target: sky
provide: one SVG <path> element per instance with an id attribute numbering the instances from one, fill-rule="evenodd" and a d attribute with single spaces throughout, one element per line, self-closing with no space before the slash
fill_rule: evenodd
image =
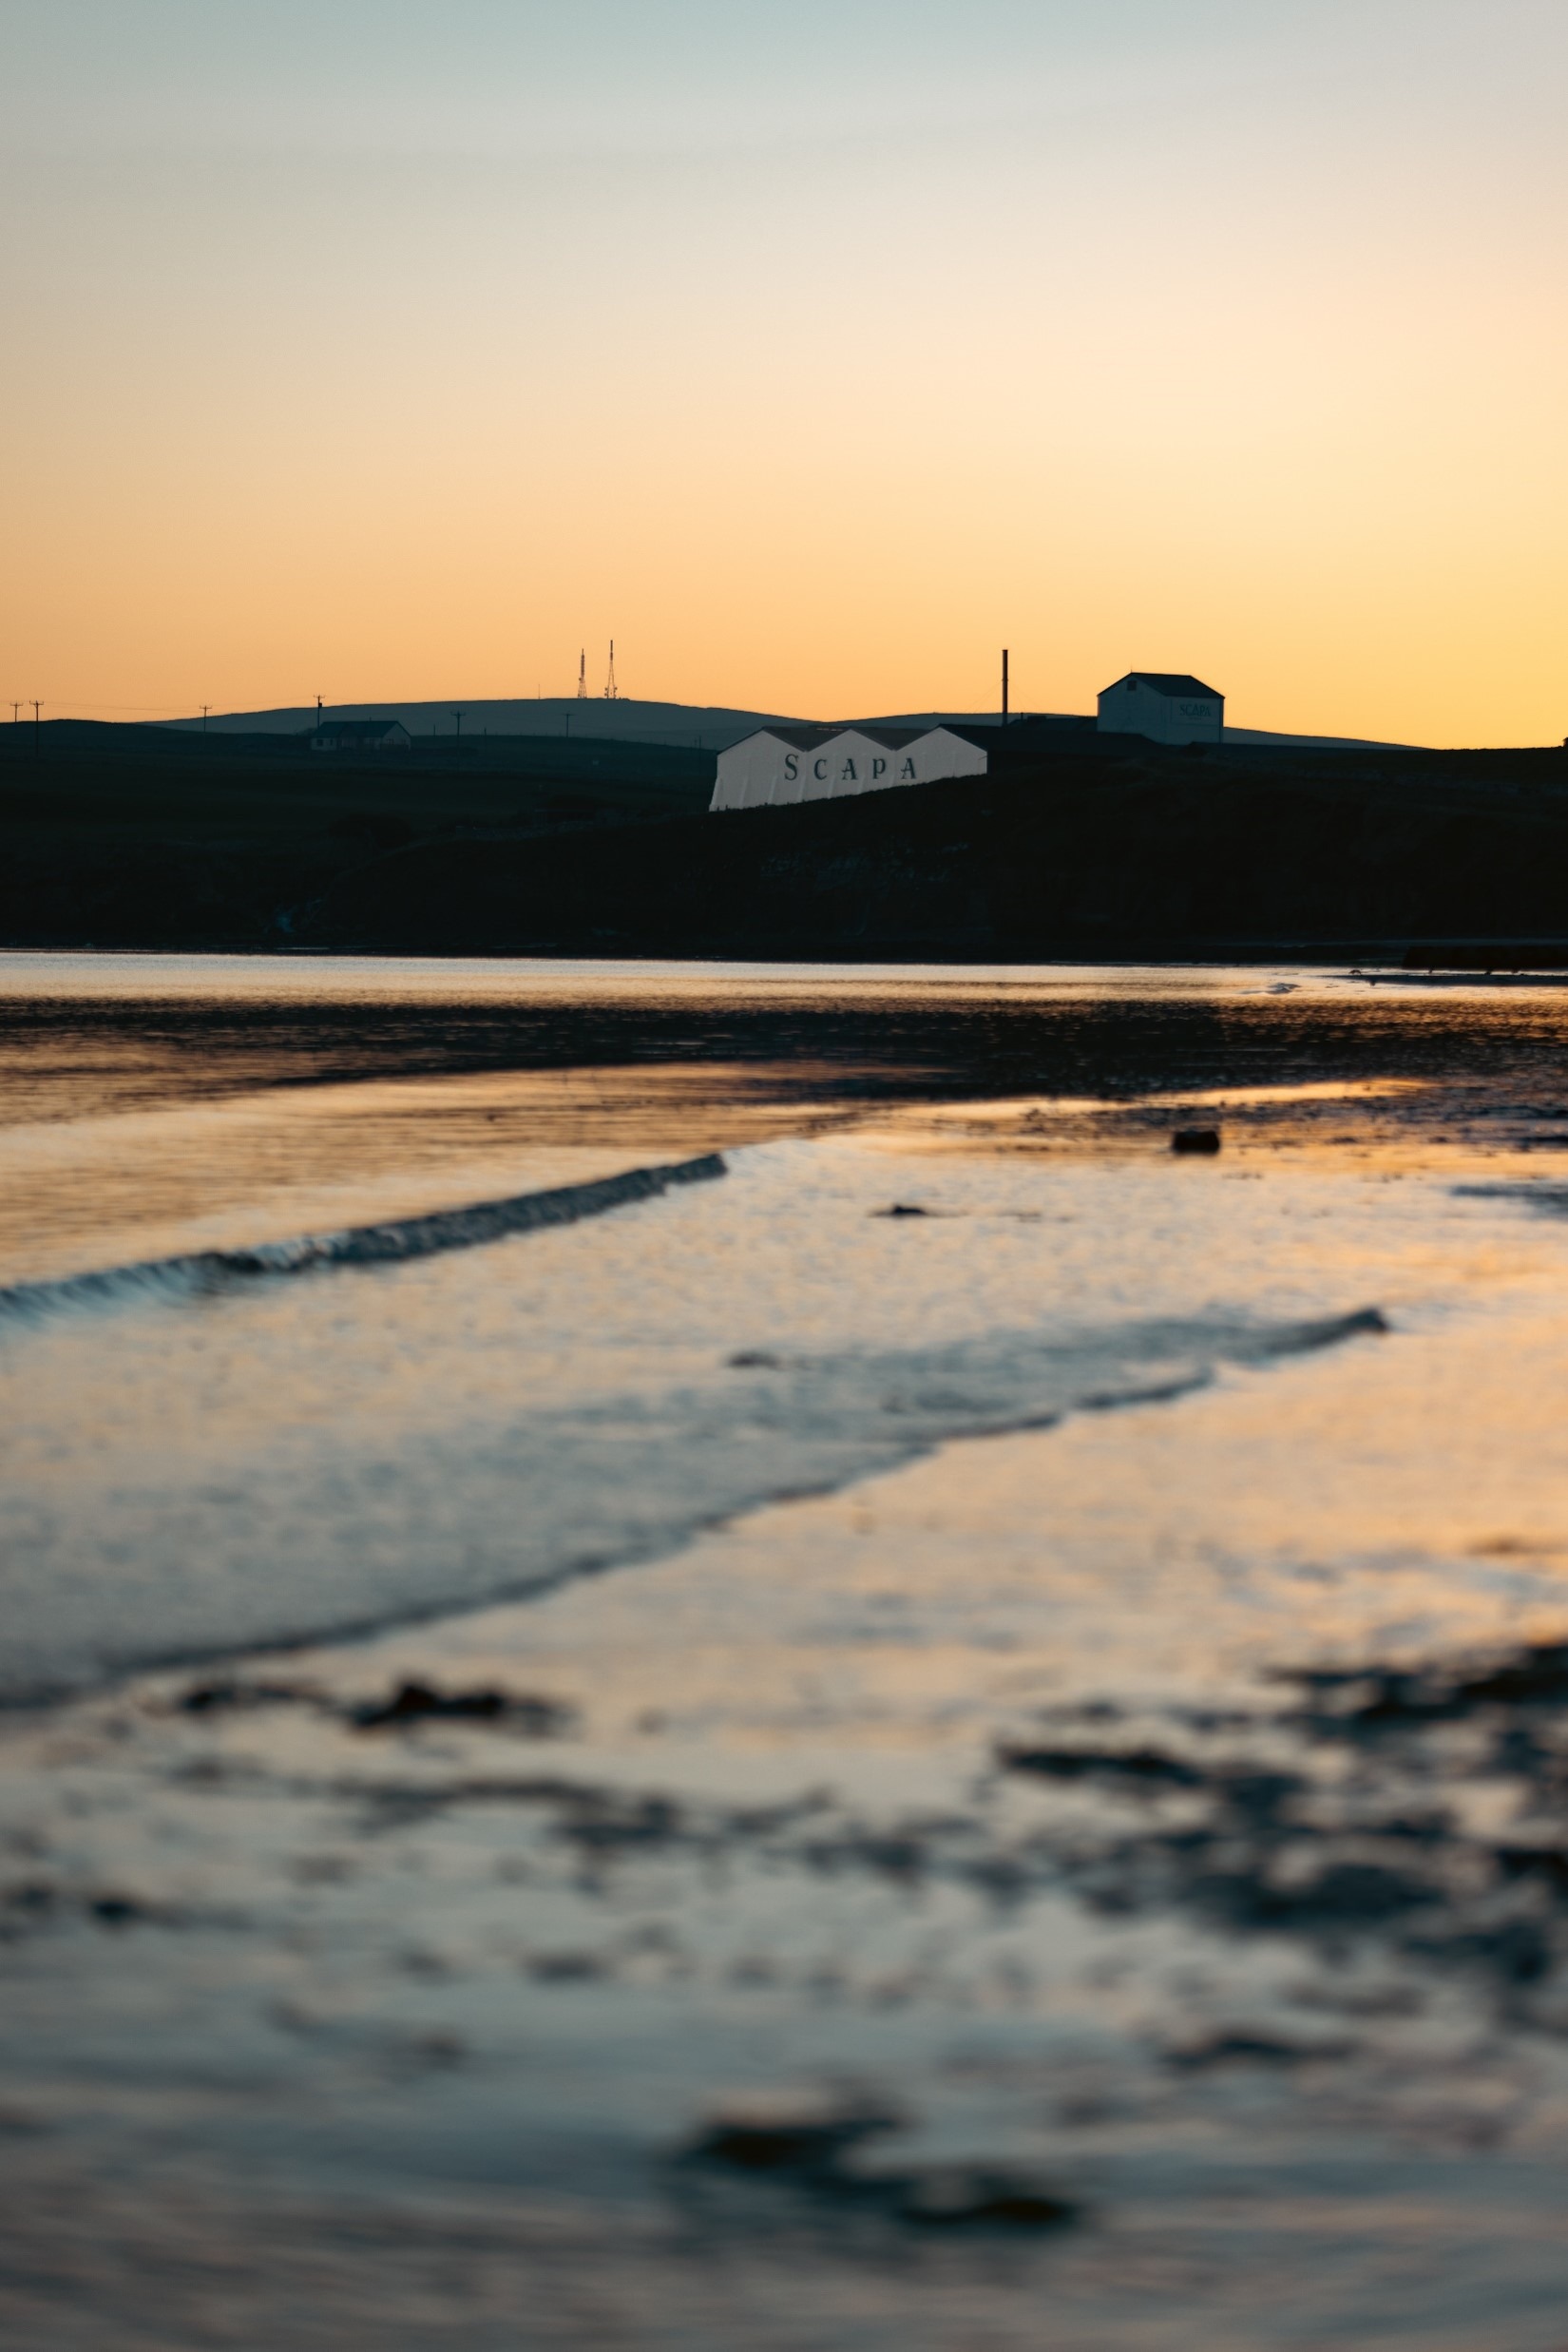
<path id="1" fill-rule="evenodd" d="M 1558 741 L 1568 723 L 1568 6 L 1548 0 L 0 0 L 0 703 L 121 718 L 292 703 L 570 693 L 582 646 L 597 689 L 612 636 L 623 693 L 821 717 L 993 704 L 1001 646 L 1011 647 L 1014 707 L 1082 711 L 1128 667 L 1192 671 L 1226 693 L 1233 723 L 1445 744 Z"/>

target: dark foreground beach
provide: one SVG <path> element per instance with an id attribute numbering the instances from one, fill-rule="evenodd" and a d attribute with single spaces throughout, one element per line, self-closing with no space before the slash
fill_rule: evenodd
<path id="1" fill-rule="evenodd" d="M 1568 1446 L 1560 1405 L 1568 1368 L 1568 989 L 1368 984 L 1341 971 L 411 965 L 39 955 L 0 959 L 7 1125 L 0 1129 L 0 2335 L 23 2350 L 228 2345 L 1102 2352 L 1402 2345 L 1436 2352 L 1554 2352 L 1568 2342 Z"/>

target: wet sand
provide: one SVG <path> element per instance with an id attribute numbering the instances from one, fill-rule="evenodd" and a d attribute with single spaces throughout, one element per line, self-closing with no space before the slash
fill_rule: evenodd
<path id="1" fill-rule="evenodd" d="M 669 1094 L 640 1128 L 516 1135 L 466 1181 L 660 1138 L 727 1152 L 722 1183 L 425 1267 L 332 1272 L 271 1294 L 65 1320 L 6 1343 L 12 1511 L 48 1606 L 14 1584 L 12 1627 L 79 1694 L 13 1708 L 0 1737 L 2 2317 L 18 2345 L 931 2346 L 1409 2345 L 1549 2352 L 1565 2342 L 1568 1889 L 1558 1821 L 1568 1757 L 1567 1189 L 1553 1181 L 1558 1015 L 1532 999 L 1489 1080 L 1483 1045 L 1372 1076 L 1304 1066 L 1184 1071 L 1160 1092 L 1070 1087 L 924 1102 L 819 1097 L 803 1136 L 763 1085 L 728 1133 Z M 429 1205 L 440 1154 L 405 1164 L 377 1116 L 364 1180 Z M 201 1130 L 233 1188 L 217 1219 L 278 1213 L 227 1130 Z M 123 1191 L 115 1232 L 187 1233 L 158 1177 Z M 280 1463 L 309 1504 L 245 1551 Z M 373 1554 L 382 1621 L 331 1638 L 360 1608 L 345 1563 Z M 1172 1155 L 1175 1124 L 1219 1123 L 1217 1159 Z M 116 1591 L 158 1621 L 103 1647 Z M 431 1577 L 442 1521 L 409 1507 L 446 1494 L 454 1549 Z"/>

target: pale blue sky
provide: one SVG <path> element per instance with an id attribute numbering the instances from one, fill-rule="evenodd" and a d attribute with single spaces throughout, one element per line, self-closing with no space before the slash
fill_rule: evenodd
<path id="1" fill-rule="evenodd" d="M 1015 121 L 1216 92 L 1275 111 L 1354 91 L 1396 117 L 1414 96 L 1442 90 L 1477 106 L 1502 92 L 1529 109 L 1542 65 L 1563 66 L 1568 35 L 1561 0 L 8 0 L 0 7 L 6 95 L 2 137 L 29 146 L 434 148 L 507 153 L 685 147 Z"/>

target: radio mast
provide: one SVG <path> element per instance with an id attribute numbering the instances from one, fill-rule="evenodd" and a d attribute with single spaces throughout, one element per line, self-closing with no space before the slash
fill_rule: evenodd
<path id="1" fill-rule="evenodd" d="M 603 699 L 614 700 L 619 698 L 615 671 L 615 656 L 614 640 L 609 642 L 609 657 L 607 678 Z"/>
<path id="2" fill-rule="evenodd" d="M 587 698 L 585 664 L 585 648 L 580 654 L 580 668 L 576 698 L 583 699 Z"/>

